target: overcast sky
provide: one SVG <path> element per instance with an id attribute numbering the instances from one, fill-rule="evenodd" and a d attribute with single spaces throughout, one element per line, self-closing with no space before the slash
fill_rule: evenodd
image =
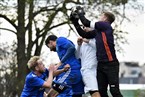
<path id="1" fill-rule="evenodd" d="M 129 33 L 126 37 L 127 37 L 129 44 L 130 45 L 123 45 L 123 48 L 125 52 L 124 56 L 120 55 L 122 54 L 117 53 L 118 57 L 121 61 L 135 61 L 140 62 L 141 65 L 144 61 L 145 64 L 145 38 L 144 40 L 145 36 L 144 31 L 145 25 L 144 18 L 145 20 L 144 14 L 141 14 L 135 17 L 134 18 L 135 22 L 134 20 L 134 23 L 128 23 L 125 28 Z"/>

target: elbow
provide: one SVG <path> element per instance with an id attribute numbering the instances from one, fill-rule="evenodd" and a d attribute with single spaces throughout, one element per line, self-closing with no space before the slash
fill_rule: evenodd
<path id="1" fill-rule="evenodd" d="M 75 52 L 76 48 L 75 50 L 75 47 L 71 47 L 70 49 L 72 53 Z"/>

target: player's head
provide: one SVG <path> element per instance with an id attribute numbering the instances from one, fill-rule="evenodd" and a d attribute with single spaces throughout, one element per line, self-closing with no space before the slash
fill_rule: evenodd
<path id="1" fill-rule="evenodd" d="M 56 51 L 56 42 L 57 36 L 53 35 L 52 35 L 48 36 L 48 37 L 45 42 L 46 46 L 49 48 L 50 48 L 51 51 Z"/>
<path id="2" fill-rule="evenodd" d="M 27 64 L 29 69 L 33 71 L 36 71 L 40 73 L 43 73 L 45 70 L 44 64 L 42 62 L 41 58 L 38 56 L 34 56 L 32 57 L 31 57 Z"/>
<path id="3" fill-rule="evenodd" d="M 114 22 L 115 18 L 114 14 L 110 12 L 103 12 L 103 13 L 100 17 L 100 21 L 103 21 L 110 22 L 110 24 Z"/>

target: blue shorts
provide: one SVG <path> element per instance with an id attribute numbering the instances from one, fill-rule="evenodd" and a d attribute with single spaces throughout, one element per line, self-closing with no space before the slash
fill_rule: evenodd
<path id="1" fill-rule="evenodd" d="M 77 70 L 73 70 L 69 69 L 68 71 L 61 74 L 56 77 L 55 81 L 56 83 L 60 83 L 65 84 L 69 86 L 69 88 L 68 88 L 58 95 L 57 97 L 72 97 L 72 95 L 83 94 L 84 94 L 84 82 L 83 84 L 81 73 L 79 69 Z"/>

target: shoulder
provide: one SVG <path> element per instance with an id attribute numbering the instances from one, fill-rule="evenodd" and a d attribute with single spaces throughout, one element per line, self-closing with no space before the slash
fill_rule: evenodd
<path id="1" fill-rule="evenodd" d="M 62 40 L 67 40 L 67 38 L 63 37 L 59 37 L 58 36 L 57 41 Z"/>
<path id="2" fill-rule="evenodd" d="M 26 76 L 26 80 L 31 80 L 37 78 L 37 74 L 36 76 L 33 72 L 31 72 Z"/>
<path id="3" fill-rule="evenodd" d="M 57 43 L 61 42 L 65 42 L 69 40 L 68 39 L 64 37 L 60 37 L 57 39 Z"/>
<path id="4" fill-rule="evenodd" d="M 59 37 L 56 42 L 58 46 L 66 45 L 69 44 L 73 44 L 73 42 L 68 39 L 64 37 Z"/>
<path id="5" fill-rule="evenodd" d="M 112 29 L 112 27 L 110 23 L 108 22 L 100 21 L 95 23 L 95 27 L 101 29 Z"/>
<path id="6" fill-rule="evenodd" d="M 31 83 L 34 82 L 35 78 L 37 78 L 36 74 L 35 76 L 31 71 L 26 77 L 25 81 L 28 86 L 30 82 Z"/>
<path id="7" fill-rule="evenodd" d="M 112 26 L 111 25 L 109 22 L 99 21 L 97 22 L 95 23 L 97 24 L 104 25 L 108 26 Z"/>

